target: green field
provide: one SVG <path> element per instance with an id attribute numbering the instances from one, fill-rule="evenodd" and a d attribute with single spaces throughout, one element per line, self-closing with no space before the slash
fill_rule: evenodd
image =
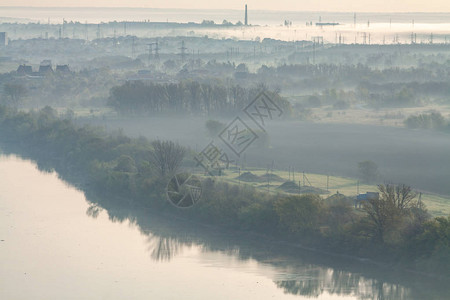
<path id="1" fill-rule="evenodd" d="M 326 198 L 328 196 L 338 192 L 347 196 L 356 196 L 359 189 L 359 193 L 373 192 L 377 192 L 377 185 L 358 184 L 357 179 L 337 176 L 330 176 L 319 174 L 307 173 L 304 178 L 302 173 L 296 173 L 293 176 L 291 173 L 291 180 L 295 179 L 297 186 L 300 180 L 301 187 L 306 186 L 311 186 L 327 191 L 327 179 L 328 181 L 328 194 L 322 194 L 322 197 Z M 423 191 L 422 192 L 422 199 L 430 213 L 434 216 L 445 216 L 450 215 L 450 197 L 438 195 Z M 284 182 L 277 181 L 271 182 L 268 188 L 268 182 L 244 182 L 237 179 L 239 175 L 239 171 L 234 169 L 229 170 L 226 170 L 224 175 L 218 178 L 236 184 L 246 184 L 254 186 L 259 189 L 274 193 L 275 192 L 281 192 L 276 188 Z M 241 170 L 241 174 L 246 172 L 250 172 L 258 176 L 267 174 L 267 170 L 259 169 L 249 168 L 245 170 Z M 287 181 L 289 178 L 289 171 L 284 171 L 274 170 L 272 174 L 276 175 Z"/>

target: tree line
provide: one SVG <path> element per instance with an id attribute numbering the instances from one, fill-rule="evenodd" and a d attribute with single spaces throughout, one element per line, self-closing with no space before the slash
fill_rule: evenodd
<path id="1" fill-rule="evenodd" d="M 0 140 L 3 149 L 11 149 L 16 153 L 36 160 L 40 169 L 45 171 L 56 170 L 62 178 L 73 183 L 79 183 L 84 191 L 97 195 L 98 203 L 116 203 L 128 208 L 140 208 L 177 214 L 219 226 L 247 230 L 348 254 L 373 257 L 393 263 L 401 262 L 407 266 L 435 274 L 449 276 L 450 264 L 450 216 L 432 218 L 411 187 L 404 185 L 379 185 L 379 197 L 370 198 L 359 211 L 353 208 L 353 199 L 338 193 L 325 199 L 313 194 L 295 195 L 263 193 L 252 186 L 231 184 L 219 179 L 205 178 L 202 185 L 203 193 L 202 200 L 189 210 L 178 211 L 165 200 L 165 188 L 170 177 L 182 166 L 193 165 L 193 152 L 171 141 L 149 141 L 144 138 L 130 138 L 119 132 L 108 133 L 97 128 L 76 126 L 69 120 L 58 118 L 56 112 L 49 107 L 36 112 L 22 112 L 0 105 Z"/>
<path id="2" fill-rule="evenodd" d="M 178 83 L 168 83 L 164 84 L 150 83 L 145 83 L 141 81 L 128 81 L 123 84 L 112 88 L 110 94 L 108 105 L 122 115 L 144 115 L 164 113 L 207 115 L 225 115 L 234 113 L 246 107 L 257 95 L 262 87 L 248 88 L 244 88 L 239 85 L 235 85 L 228 87 L 221 84 L 214 84 L 200 83 L 196 81 L 185 81 Z M 266 91 L 283 111 L 285 115 L 289 115 L 291 111 L 291 107 L 290 103 L 276 92 Z"/>
<path id="3" fill-rule="evenodd" d="M 428 129 L 435 130 L 446 131 L 450 132 L 450 120 L 445 119 L 440 112 L 432 112 L 427 114 L 427 113 L 416 115 L 409 116 L 404 122 L 406 127 L 412 129 Z"/>

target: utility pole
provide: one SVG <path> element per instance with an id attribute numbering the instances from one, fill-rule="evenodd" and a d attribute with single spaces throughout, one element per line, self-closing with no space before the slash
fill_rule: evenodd
<path id="1" fill-rule="evenodd" d="M 155 42 L 147 44 L 149 48 L 147 49 L 149 50 L 148 57 L 148 62 L 150 65 L 150 62 L 153 55 L 154 59 L 156 60 L 159 60 L 159 46 L 158 41 Z M 155 52 L 154 57 L 153 54 L 153 44 L 155 47 Z"/>
<path id="2" fill-rule="evenodd" d="M 315 57 L 316 47 L 316 43 L 314 39 L 313 46 L 313 63 L 315 66 Z"/>
<path id="3" fill-rule="evenodd" d="M 153 54 L 153 43 L 146 44 L 148 45 L 148 64 L 150 64 L 151 58 Z"/>
<path id="4" fill-rule="evenodd" d="M 155 59 L 158 60 L 159 60 L 159 42 L 157 41 L 153 44 L 155 44 Z"/>
<path id="5" fill-rule="evenodd" d="M 86 20 L 85 22 L 85 38 L 87 42 L 88 40 L 88 25 Z"/>
<path id="6" fill-rule="evenodd" d="M 96 32 L 97 39 L 100 39 L 100 34 L 101 36 L 100 29 L 100 24 L 98 24 L 97 27 L 97 34 Z"/>
<path id="7" fill-rule="evenodd" d="M 183 39 L 182 41 L 181 46 L 182 47 L 178 49 L 180 49 L 180 54 L 182 62 L 183 63 L 184 63 L 186 55 L 185 51 L 188 49 L 185 47 L 185 43 Z"/>

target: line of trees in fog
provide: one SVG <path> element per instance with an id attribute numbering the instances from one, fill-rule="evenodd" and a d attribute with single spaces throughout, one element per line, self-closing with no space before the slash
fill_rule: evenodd
<path id="1" fill-rule="evenodd" d="M 106 68 L 87 70 L 65 74 L 50 74 L 32 80 L 15 72 L 0 74 L 0 85 L 3 93 L 0 102 L 18 106 L 41 107 L 46 105 L 59 106 L 75 106 L 79 105 L 104 106 L 109 93 L 109 105 L 122 114 L 147 114 L 156 112 L 181 111 L 206 114 L 232 111 L 250 98 L 258 88 L 243 88 L 243 86 L 256 86 L 261 83 L 272 89 L 284 90 L 288 94 L 298 94 L 308 99 L 303 105 L 314 107 L 331 104 L 336 109 L 345 109 L 356 103 L 366 103 L 373 108 L 388 107 L 419 106 L 432 102 L 443 104 L 450 102 L 450 73 L 449 63 L 422 64 L 416 67 L 405 68 L 393 67 L 379 69 L 361 64 L 285 64 L 275 67 L 262 65 L 252 73 L 246 64 L 219 63 L 213 59 L 207 62 L 200 60 L 177 64 L 172 60 L 168 60 L 159 67 L 151 66 L 153 74 L 164 74 L 167 80 L 185 80 L 179 83 L 168 83 L 164 84 L 133 81 L 117 86 L 120 81 L 128 78 L 129 74 L 114 73 Z M 121 58 L 115 58 L 92 60 L 90 66 L 122 64 Z M 238 72 L 245 73 L 245 77 L 239 79 L 239 84 L 232 84 L 237 81 L 233 76 Z M 189 73 L 190 69 L 204 71 L 199 73 Z M 145 66 L 135 66 L 130 69 L 143 68 Z"/>
<path id="2" fill-rule="evenodd" d="M 450 120 L 446 120 L 441 113 L 437 112 L 432 112 L 430 113 L 421 114 L 408 117 L 404 122 L 405 126 L 411 129 L 428 129 L 444 131 L 450 131 Z"/>
<path id="3" fill-rule="evenodd" d="M 200 83 L 195 81 L 188 81 L 177 83 L 158 84 L 154 83 L 145 83 L 141 81 L 128 81 L 122 85 L 111 88 L 111 95 L 108 101 L 108 105 L 122 115 L 145 115 L 163 113 L 172 113 L 206 115 L 226 115 L 241 110 L 249 104 L 257 95 L 260 89 L 257 87 L 248 89 L 237 85 L 229 87 L 219 84 Z M 277 92 L 267 92 L 287 116 L 291 113 L 291 107 L 289 101 L 281 97 Z"/>
<path id="4" fill-rule="evenodd" d="M 0 104 L 5 104 L 17 107 L 44 107 L 48 105 L 55 107 L 75 107 L 79 105 L 94 107 L 105 106 L 109 90 L 117 83 L 117 76 L 106 69 L 98 69 L 89 71 L 85 70 L 79 72 L 57 73 L 48 73 L 44 76 L 34 78 L 11 73 L 0 74 Z"/>
<path id="5" fill-rule="evenodd" d="M 203 182 L 203 197 L 191 210 L 185 211 L 182 216 L 221 226 L 254 231 L 305 243 L 339 252 L 378 257 L 391 262 L 403 261 L 408 266 L 416 266 L 427 272 L 443 275 L 450 271 L 450 217 L 431 218 L 423 204 L 416 198 L 417 194 L 407 185 L 379 185 L 380 197 L 365 202 L 362 210 L 358 211 L 352 208 L 353 200 L 338 193 L 325 199 L 313 194 L 292 195 L 264 193 L 248 185 L 241 186 L 207 178 Z M 97 128 L 76 126 L 69 120 L 58 119 L 56 111 L 48 107 L 38 112 L 25 113 L 0 105 L 0 122 L 2 147 L 36 160 L 40 169 L 46 171 L 56 170 L 61 177 L 82 184 L 83 188 L 98 195 L 102 202 L 111 202 L 128 207 L 145 207 L 152 210 L 177 212 L 165 199 L 165 189 L 168 180 L 176 171 L 185 155 L 184 164 L 194 166 L 193 153 L 170 141 L 150 142 L 144 138 L 132 139 L 120 133 L 108 134 Z"/>

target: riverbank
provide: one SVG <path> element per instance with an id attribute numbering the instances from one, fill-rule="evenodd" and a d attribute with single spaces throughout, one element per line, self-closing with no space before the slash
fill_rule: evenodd
<path id="1" fill-rule="evenodd" d="M 4 144 L 14 145 L 14 152 L 36 161 L 41 170 L 54 170 L 65 180 L 81 187 L 93 202 L 103 207 L 115 204 L 131 208 L 142 208 L 157 213 L 166 213 L 231 230 L 255 232 L 293 243 L 300 241 L 308 247 L 355 256 L 369 257 L 374 260 L 386 263 L 392 267 L 406 267 L 426 272 L 433 272 L 438 276 L 445 276 L 447 260 L 446 243 L 449 237 L 445 235 L 432 235 L 445 226 L 447 218 L 436 218 L 418 223 L 413 214 L 401 222 L 413 222 L 416 231 L 410 232 L 410 226 L 389 229 L 381 243 L 366 216 L 354 215 L 342 198 L 328 204 L 318 197 L 307 195 L 291 198 L 283 194 L 271 195 L 261 193 L 248 186 L 238 187 L 218 180 L 206 179 L 203 183 L 203 200 L 189 210 L 179 210 L 171 206 L 165 199 L 166 177 L 158 176 L 153 166 L 149 162 L 149 154 L 153 150 L 150 142 L 143 139 L 131 139 L 119 133 L 109 134 L 92 127 L 77 127 L 67 120 L 59 120 L 49 107 L 39 112 L 23 113 L 0 107 L 0 135 Z M 125 155 L 130 165 L 126 168 L 117 166 Z M 398 240 L 392 239 L 404 232 L 402 239 Z M 286 209 L 293 204 L 292 209 Z"/>

